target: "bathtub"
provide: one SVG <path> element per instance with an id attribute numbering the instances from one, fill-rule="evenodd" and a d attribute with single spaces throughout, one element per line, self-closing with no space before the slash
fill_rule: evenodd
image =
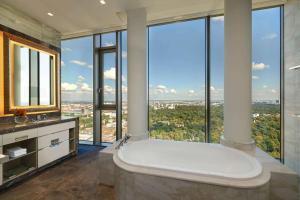
<path id="1" fill-rule="evenodd" d="M 256 198 L 252 195 L 250 199 L 267 199 L 268 191 L 268 185 L 270 178 L 270 174 L 264 171 L 260 163 L 253 157 L 241 151 L 218 144 L 198 143 L 192 142 L 172 141 L 147 139 L 139 141 L 129 142 L 124 145 L 115 153 L 113 158 L 118 172 L 116 177 L 117 199 L 135 199 L 137 194 L 141 195 L 139 199 L 175 199 L 180 196 L 177 192 L 174 196 L 170 195 L 170 187 L 173 189 L 177 187 L 181 190 L 187 184 L 197 188 L 194 192 L 186 192 L 190 195 L 195 193 L 201 196 L 199 186 L 206 189 L 205 195 L 208 191 L 207 187 L 210 187 L 209 191 L 220 191 L 221 187 L 227 195 L 229 193 L 225 191 L 230 188 L 231 191 L 240 192 L 239 199 L 248 199 L 248 197 L 242 198 L 243 195 L 248 194 L 249 191 L 253 191 L 253 194 L 263 194 L 260 198 Z M 154 198 L 153 194 L 157 196 L 160 192 L 160 197 Z M 125 185 L 132 185 L 132 190 Z M 224 193 L 219 199 L 224 198 Z M 160 198 L 162 194 L 165 198 Z M 229 194 L 228 199 L 232 199 Z M 205 199 L 211 197 L 201 197 Z M 152 188 L 156 188 L 155 192 Z"/>

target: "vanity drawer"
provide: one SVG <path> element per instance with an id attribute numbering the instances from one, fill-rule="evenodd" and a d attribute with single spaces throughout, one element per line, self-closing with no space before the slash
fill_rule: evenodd
<path id="1" fill-rule="evenodd" d="M 65 141 L 53 146 L 44 148 L 44 149 L 38 151 L 38 167 L 41 167 L 47 164 L 60 158 L 69 154 L 69 140 Z"/>
<path id="2" fill-rule="evenodd" d="M 55 133 L 46 135 L 38 138 L 38 149 L 42 149 L 43 148 L 48 147 L 55 144 L 56 143 L 60 143 L 64 141 L 69 140 L 69 130 L 65 130 Z"/>
<path id="3" fill-rule="evenodd" d="M 37 129 L 30 129 L 26 130 L 17 132 L 10 133 L 8 134 L 4 134 L 2 140 L 2 145 L 10 144 L 13 143 L 37 137 Z"/>
<path id="4" fill-rule="evenodd" d="M 64 131 L 64 130 L 68 130 L 75 127 L 75 121 L 71 121 L 71 122 L 60 123 L 58 124 L 42 127 L 38 128 L 38 136 L 42 136 L 57 132 Z"/>

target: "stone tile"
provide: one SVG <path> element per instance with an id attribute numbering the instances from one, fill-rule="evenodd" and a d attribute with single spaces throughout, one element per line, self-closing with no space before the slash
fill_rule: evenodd
<path id="1" fill-rule="evenodd" d="M 0 199 L 3 200 L 70 200 L 115 200 L 114 190 L 113 188 L 100 184 L 99 177 L 100 176 L 98 163 L 99 155 L 99 149 L 76 157 L 73 157 L 38 174 L 19 184 L 5 190 L 0 193 Z"/>

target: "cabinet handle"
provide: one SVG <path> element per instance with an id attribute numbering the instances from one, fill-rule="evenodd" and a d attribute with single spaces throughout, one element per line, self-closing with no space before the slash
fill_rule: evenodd
<path id="1" fill-rule="evenodd" d="M 21 137 L 15 138 L 15 140 L 16 142 L 28 139 L 28 135 L 26 135 Z"/>
<path id="2" fill-rule="evenodd" d="M 59 138 L 51 140 L 51 144 L 50 147 L 58 146 L 59 144 Z"/>

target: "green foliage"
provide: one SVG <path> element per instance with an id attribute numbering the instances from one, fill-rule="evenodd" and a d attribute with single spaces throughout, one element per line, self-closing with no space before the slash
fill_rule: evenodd
<path id="1" fill-rule="evenodd" d="M 171 140 L 179 140 L 188 141 L 205 142 L 205 107 L 197 105 L 181 105 L 175 107 L 175 109 L 164 108 L 155 110 L 152 106 L 149 109 L 149 118 L 150 136 L 153 138 Z M 257 146 L 267 152 L 272 156 L 276 158 L 280 158 L 280 105 L 257 103 L 253 105 L 253 112 L 260 115 L 253 119 L 252 130 L 252 137 L 256 142 Z M 224 122 L 223 105 L 215 105 L 211 107 L 211 125 L 210 123 L 211 142 L 216 143 L 220 143 L 220 135 L 224 132 L 223 120 Z"/>

